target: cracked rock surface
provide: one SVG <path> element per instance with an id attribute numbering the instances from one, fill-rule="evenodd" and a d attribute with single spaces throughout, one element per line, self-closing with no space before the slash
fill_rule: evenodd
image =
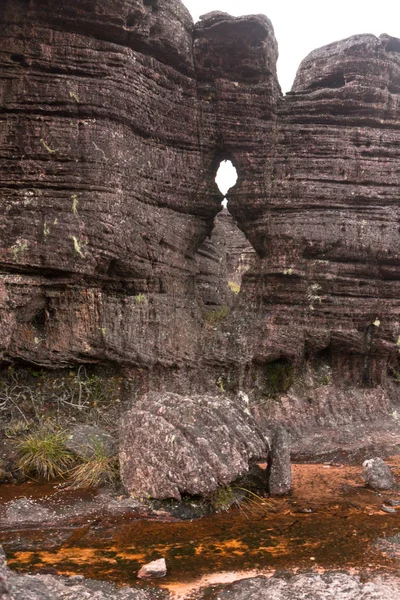
<path id="1" fill-rule="evenodd" d="M 120 429 L 120 459 L 122 480 L 129 493 L 135 497 L 170 498 L 181 499 L 181 495 L 205 495 L 247 473 L 252 462 L 268 458 L 268 441 L 245 408 L 225 397 L 197 396 L 180 396 L 173 394 L 152 392 L 136 403 L 135 408 L 122 417 Z"/>

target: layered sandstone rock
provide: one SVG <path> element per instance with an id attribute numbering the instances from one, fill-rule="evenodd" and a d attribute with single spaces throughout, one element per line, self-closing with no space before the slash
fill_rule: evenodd
<path id="1" fill-rule="evenodd" d="M 384 386 L 384 402 L 376 395 L 375 406 L 386 406 L 389 415 L 398 401 L 398 389 L 387 387 L 387 377 L 398 368 L 400 329 L 400 254 L 398 216 L 399 154 L 400 40 L 361 34 L 315 51 L 302 62 L 291 93 L 282 98 L 276 75 L 277 44 L 270 21 L 262 15 L 234 18 L 219 12 L 206 15 L 195 26 L 179 0 L 98 0 L 88 3 L 75 0 L 56 7 L 47 0 L 3 0 L 0 7 L 0 188 L 3 217 L 0 227 L 0 334 L 3 361 L 21 360 L 49 367 L 105 361 L 147 371 L 147 388 L 186 391 L 194 388 L 213 389 L 217 381 L 225 380 L 233 391 L 263 389 L 270 395 L 275 370 L 304 366 L 305 360 L 329 360 L 333 386 Z M 222 200 L 213 180 L 220 160 L 231 158 L 238 171 L 238 183 L 229 193 L 229 210 L 256 254 L 243 278 L 241 291 L 224 322 L 209 328 L 203 305 L 226 304 L 225 270 L 210 234 Z M 306 413 L 304 401 L 299 412 L 300 421 Z M 350 413 L 360 408 L 347 401 Z"/>
<path id="2" fill-rule="evenodd" d="M 262 259 L 243 280 L 242 315 L 239 310 L 235 316 L 248 327 L 247 341 L 252 347 L 251 352 L 258 362 L 267 362 L 283 357 L 300 364 L 305 356 L 328 350 L 341 377 L 357 384 L 376 384 L 385 380 L 388 364 L 395 364 L 398 357 L 399 315 L 399 263 L 397 187 L 399 182 L 398 168 L 399 114 L 397 87 L 400 80 L 400 56 L 393 38 L 366 35 L 353 37 L 314 52 L 301 64 L 292 92 L 275 103 L 274 127 L 271 135 L 254 125 L 266 146 L 255 174 L 250 169 L 248 178 L 239 177 L 238 185 L 230 192 L 229 207 Z M 258 153 L 255 143 L 249 155 L 254 170 Z M 221 119 L 231 119 L 222 97 Z M 233 71 L 226 59 L 226 80 L 230 82 Z M 235 338 L 232 344 L 232 352 L 241 345 Z M 243 173 L 238 154 L 237 163 L 239 174 Z M 257 307 L 250 316 L 252 304 Z"/>
<path id="3" fill-rule="evenodd" d="M 212 226 L 213 219 L 220 207 L 220 195 L 213 180 L 215 147 L 212 131 L 200 135 L 201 119 L 192 56 L 192 24 L 188 13 L 178 1 L 143 2 L 134 0 L 83 2 L 76 0 L 54 10 L 54 4 L 39 0 L 29 3 L 19 0 L 0 4 L 1 71 L 1 171 L 0 178 L 2 210 L 0 260 L 2 270 L 0 299 L 2 351 L 4 358 L 16 358 L 51 366 L 87 361 L 106 360 L 146 365 L 197 360 L 198 348 L 193 342 L 198 334 L 200 314 L 194 298 L 196 266 L 194 256 Z M 186 331 L 181 328 L 182 321 L 188 324 Z"/>

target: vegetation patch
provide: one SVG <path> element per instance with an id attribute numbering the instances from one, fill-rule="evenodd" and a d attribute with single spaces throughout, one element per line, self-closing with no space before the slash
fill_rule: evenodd
<path id="1" fill-rule="evenodd" d="M 0 372 L 0 438 L 8 439 L 10 468 L 16 475 L 47 480 L 57 478 L 71 479 L 73 487 L 89 487 L 115 482 L 118 478 L 118 461 L 114 449 L 110 449 L 109 438 L 114 439 L 120 413 L 122 378 L 115 375 L 114 371 L 108 368 L 101 373 L 81 367 L 77 370 L 47 371 L 42 369 L 21 367 L 10 367 Z M 105 440 L 87 439 L 90 450 L 87 456 L 78 456 L 69 445 L 71 430 L 78 424 L 94 426 L 103 430 L 108 440 L 108 448 Z"/>
<path id="2" fill-rule="evenodd" d="M 219 307 L 206 313 L 204 318 L 206 323 L 209 327 L 213 327 L 223 322 L 229 313 L 229 309 L 227 305 L 223 305 Z"/>
<path id="3" fill-rule="evenodd" d="M 117 456 L 110 456 L 107 446 L 100 440 L 93 438 L 88 444 L 91 451 L 91 456 L 84 460 L 71 471 L 70 477 L 73 487 L 86 489 L 92 487 L 98 487 L 107 483 L 114 484 L 119 478 L 119 465 Z"/>
<path id="4" fill-rule="evenodd" d="M 72 454 L 65 446 L 67 436 L 65 432 L 60 430 L 56 430 L 48 424 L 44 424 L 31 433 L 25 436 L 24 439 L 17 444 L 17 450 L 19 454 L 18 466 L 21 472 L 27 476 L 35 476 L 48 480 L 63 477 L 71 467 L 74 461 Z"/>
<path id="5" fill-rule="evenodd" d="M 272 501 L 268 498 L 266 498 L 247 488 L 241 486 L 239 481 L 235 484 L 221 487 L 214 491 L 208 498 L 211 508 L 215 512 L 222 512 L 227 511 L 233 507 L 239 508 L 248 518 L 255 517 L 260 518 L 272 508 Z"/>
<path id="6" fill-rule="evenodd" d="M 122 378 L 109 373 L 101 375 L 96 372 L 91 372 L 82 367 L 76 370 L 70 370 L 54 372 L 47 372 L 43 370 L 27 368 L 16 368 L 11 366 L 0 374 L 0 422 L 8 432 L 8 437 L 14 437 L 16 430 L 20 431 L 24 428 L 31 429 L 46 420 L 54 422 L 56 427 L 65 429 L 72 423 L 77 422 L 95 424 L 108 428 L 114 428 L 120 412 Z"/>
<path id="7" fill-rule="evenodd" d="M 292 364 L 283 360 L 278 360 L 266 365 L 265 370 L 266 384 L 269 397 L 270 396 L 275 396 L 279 394 L 287 392 L 293 384 L 294 380 L 294 368 Z"/>
<path id="8" fill-rule="evenodd" d="M 134 301 L 138 304 L 143 304 L 147 303 L 147 298 L 145 294 L 141 293 L 138 294 L 134 296 Z"/>

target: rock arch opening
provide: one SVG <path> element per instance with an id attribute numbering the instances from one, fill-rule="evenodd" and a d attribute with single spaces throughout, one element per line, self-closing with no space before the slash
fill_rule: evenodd
<path id="1" fill-rule="evenodd" d="M 223 197 L 221 210 L 215 218 L 213 229 L 209 236 L 198 249 L 196 260 L 198 269 L 197 278 L 198 289 L 205 305 L 211 309 L 226 308 L 234 304 L 236 296 L 241 288 L 242 276 L 249 268 L 255 253 L 252 247 L 229 210 L 229 192 L 236 184 L 238 180 L 238 173 L 232 161 L 226 157 L 216 159 L 216 170 L 215 181 Z"/>
<path id="2" fill-rule="evenodd" d="M 236 185 L 238 178 L 238 174 L 236 169 L 234 165 L 231 160 L 225 159 L 220 162 L 219 167 L 216 174 L 215 180 L 220 191 L 223 194 L 224 198 L 222 202 L 223 206 L 227 208 L 228 201 L 226 197 L 229 190 Z"/>

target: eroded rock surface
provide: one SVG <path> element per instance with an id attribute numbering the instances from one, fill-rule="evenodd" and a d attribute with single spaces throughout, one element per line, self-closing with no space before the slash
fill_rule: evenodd
<path id="1" fill-rule="evenodd" d="M 133 409 L 122 417 L 120 427 L 120 459 L 122 480 L 129 493 L 135 497 L 174 498 L 180 500 L 182 494 L 195 495 L 205 495 L 247 473 L 252 462 L 268 457 L 268 441 L 244 406 L 225 397 L 197 396 L 186 397 L 175 394 L 154 392 L 139 400 Z"/>
<path id="2" fill-rule="evenodd" d="M 86 580 L 80 577 L 60 578 L 49 575 L 19 575 L 5 568 L 0 566 L 0 600 L 7 600 L 132 600 L 161 600 L 169 598 L 169 594 L 159 590 L 143 590 L 130 588 L 118 589 L 113 585 L 105 582 Z"/>
<path id="3" fill-rule="evenodd" d="M 378 577 L 366 582 L 361 582 L 359 577 L 354 576 L 344 573 L 335 573 L 323 575 L 313 573 L 285 577 L 274 577 L 268 580 L 262 577 L 241 581 L 231 585 L 213 595 L 212 600 L 262 600 L 266 598 L 270 600 L 301 600 L 308 598 L 315 600 L 386 600 L 387 598 L 400 599 L 400 581 L 394 577 Z"/>
<path id="4" fill-rule="evenodd" d="M 47 1 L 3 0 L 0 6 L 0 198 L 3 216 L 0 227 L 0 351 L 3 362 L 20 361 L 51 368 L 97 362 L 118 365 L 143 382 L 141 391 L 165 389 L 183 394 L 203 391 L 215 393 L 216 384 L 235 395 L 240 389 L 264 400 L 271 398 L 271 363 L 301 369 L 307 361 L 329 360 L 332 377 L 328 411 L 322 401 L 307 412 L 308 394 L 285 398 L 282 404 L 263 402 L 267 417 L 281 417 L 290 430 L 307 428 L 307 418 L 323 427 L 328 412 L 334 428 L 345 413 L 351 424 L 359 418 L 374 422 L 375 411 L 395 414 L 399 404 L 398 369 L 400 329 L 400 252 L 398 224 L 399 151 L 400 40 L 389 36 L 357 35 L 314 51 L 301 64 L 292 91 L 283 98 L 276 75 L 277 46 L 271 22 L 263 14 L 234 18 L 218 11 L 204 16 L 195 26 L 180 0 L 95 0 L 88 5 L 74 0 L 54 11 Z M 229 210 L 256 253 L 231 310 L 212 328 L 204 317 L 204 304 L 229 304 L 217 249 L 206 244 L 222 201 L 213 178 L 221 160 L 229 157 L 238 170 L 238 182 L 229 194 Z M 363 398 L 369 395 L 371 411 L 364 411 Z M 346 411 L 335 410 L 336 397 Z M 286 410 L 291 401 L 300 409 Z"/>

